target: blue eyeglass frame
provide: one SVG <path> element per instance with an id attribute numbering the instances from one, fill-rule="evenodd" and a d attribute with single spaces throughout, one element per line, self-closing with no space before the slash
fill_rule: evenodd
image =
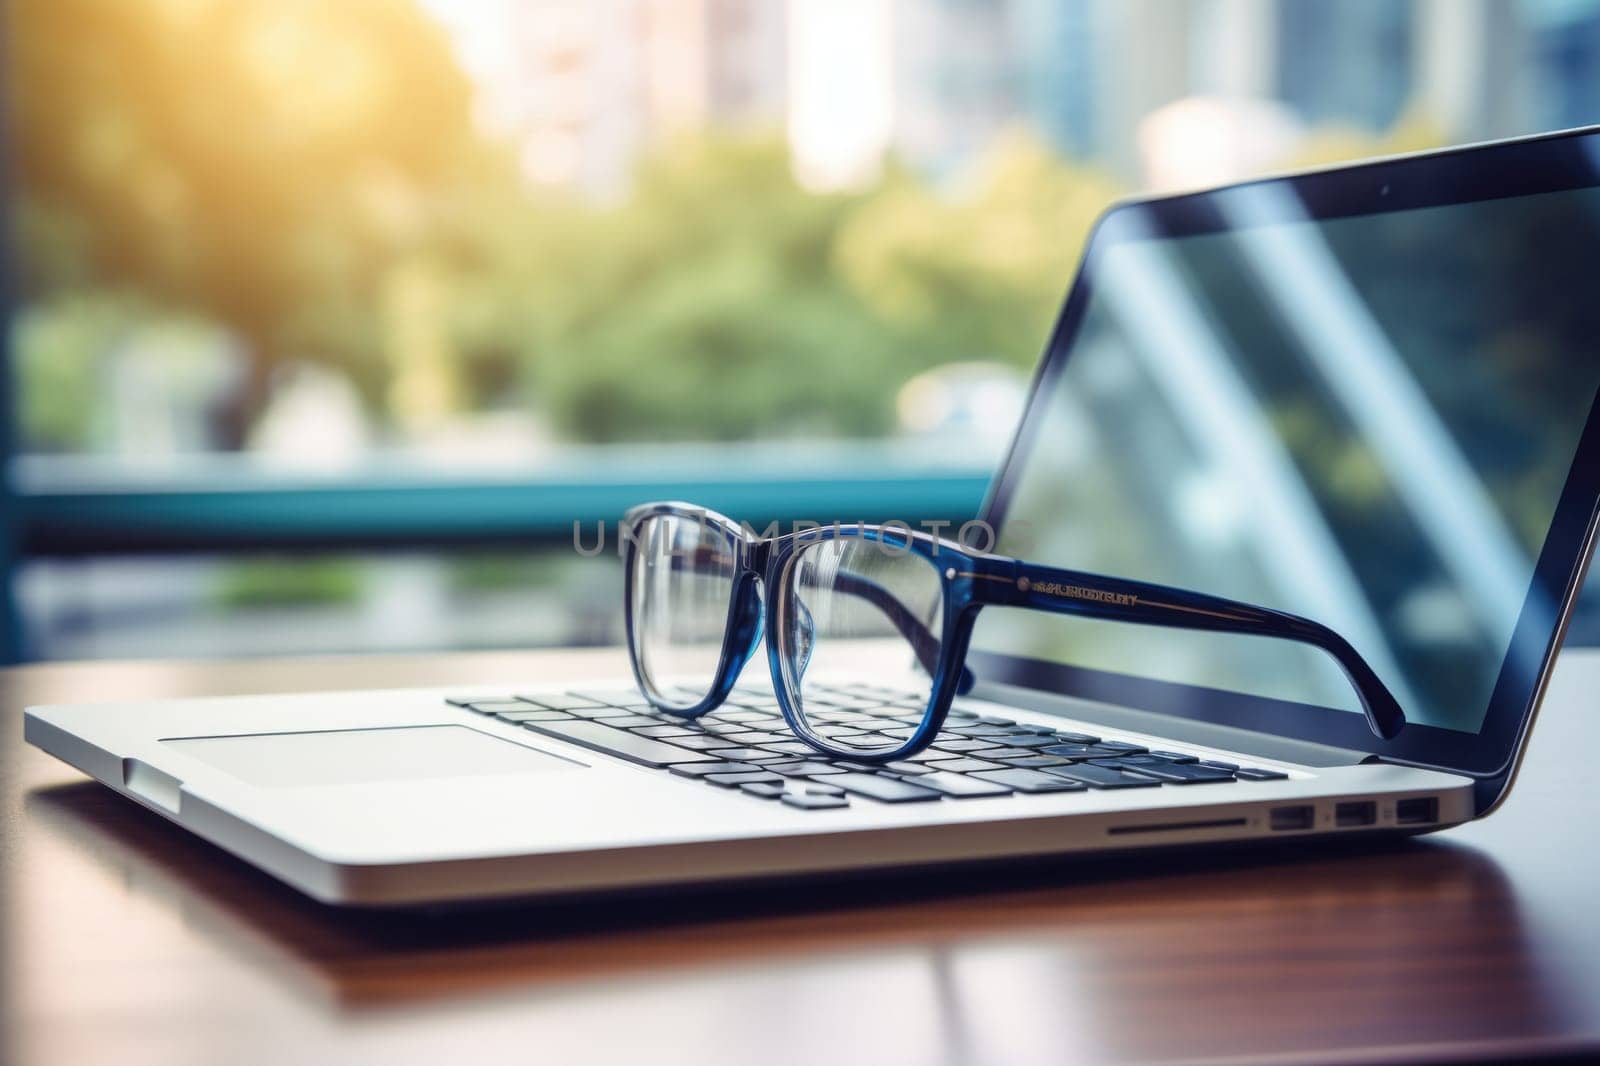
<path id="1" fill-rule="evenodd" d="M 869 763 L 887 763 L 924 751 L 943 727 L 954 697 L 967 693 L 976 680 L 965 664 L 971 633 L 979 613 L 986 606 L 1020 607 L 1118 622 L 1284 639 L 1318 648 L 1337 661 L 1355 691 L 1369 726 L 1378 737 L 1391 740 L 1406 724 L 1401 706 L 1373 669 L 1347 641 L 1327 626 L 1297 615 L 1178 588 L 1031 563 L 973 549 L 899 525 L 844 524 L 804 529 L 774 537 L 759 536 L 723 515 L 682 501 L 647 503 L 628 510 L 623 520 L 625 626 L 632 669 L 639 689 L 659 711 L 691 720 L 725 703 L 765 630 L 769 668 L 781 713 L 794 733 L 822 753 Z M 767 616 L 775 617 L 789 569 L 801 548 L 842 537 L 877 543 L 887 552 L 917 554 L 929 562 L 942 583 L 942 633 L 932 635 L 903 607 L 897 614 L 882 601 L 888 593 L 863 579 L 857 592 L 877 602 L 925 661 L 926 640 L 937 636 L 936 663 L 923 662 L 933 681 L 921 724 L 901 746 L 885 751 L 859 751 L 816 734 L 793 704 L 784 673 L 778 626 L 762 624 Z M 708 695 L 690 708 L 673 707 L 656 698 L 641 666 L 635 636 L 633 591 L 643 523 L 660 517 L 678 518 L 723 537 L 735 565 L 719 660 Z"/>

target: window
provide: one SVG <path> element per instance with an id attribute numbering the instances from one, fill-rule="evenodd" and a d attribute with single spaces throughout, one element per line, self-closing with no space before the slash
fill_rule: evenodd
<path id="1" fill-rule="evenodd" d="M 28 655 L 249 652 L 275 617 L 274 651 L 614 640 L 615 592 L 571 546 L 570 522 L 643 493 L 715 492 L 726 469 L 750 491 L 725 497 L 762 517 L 961 518 L 976 506 L 1093 218 L 1116 195 L 1232 179 L 1260 171 L 1600 119 L 1594 64 L 1600 3 L 1237 2 L 726 0 L 202 0 L 181 4 L 21 0 L 10 7 L 10 226 L 18 272 L 10 328 L 20 578 Z M 497 573 L 548 625 L 463 591 L 491 586 Z M 424 628 L 397 626 L 399 610 L 431 618 Z M 420 554 L 370 557 L 381 546 Z"/>

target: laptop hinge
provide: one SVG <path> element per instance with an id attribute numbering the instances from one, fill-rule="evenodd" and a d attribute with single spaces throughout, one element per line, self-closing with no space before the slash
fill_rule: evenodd
<path id="1" fill-rule="evenodd" d="M 991 681 L 981 681 L 968 696 L 1039 711 L 1105 727 L 1161 736 L 1202 746 L 1219 748 L 1272 760 L 1308 766 L 1338 766 L 1358 764 L 1371 759 L 1369 753 L 1211 723 L 1197 721 Z"/>

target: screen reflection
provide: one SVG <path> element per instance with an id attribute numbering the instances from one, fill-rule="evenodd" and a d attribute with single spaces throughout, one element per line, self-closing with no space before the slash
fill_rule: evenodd
<path id="1" fill-rule="evenodd" d="M 998 550 L 1037 561 L 1178 585 L 1307 615 L 1340 631 L 1383 676 L 1414 722 L 1465 731 L 1479 729 L 1600 379 L 1600 306 L 1592 287 L 1600 272 L 1600 191 L 1589 189 L 1318 221 L 1304 214 L 1288 184 L 1268 183 L 1217 195 L 1227 230 L 1198 236 L 1160 237 L 1129 207 L 1113 242 L 1096 250 L 1086 275 L 1089 297 L 1076 329 L 1063 338 L 1065 364 L 1034 399 L 1036 431 L 1018 458 Z M 1316 655 L 1281 642 L 987 612 L 973 640 L 983 650 L 1357 711 L 1342 678 Z"/>

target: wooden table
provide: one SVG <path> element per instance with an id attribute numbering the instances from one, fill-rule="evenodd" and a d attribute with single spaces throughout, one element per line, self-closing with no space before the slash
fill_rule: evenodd
<path id="1" fill-rule="evenodd" d="M 0 672 L 0 859 L 3 863 L 4 1014 L 0 1016 L 0 1055 L 17 1064 L 463 1063 L 493 1062 L 930 1063 L 1209 1059 L 1357 1061 L 1600 1051 L 1600 795 L 1591 768 L 1600 757 L 1600 653 L 1565 656 L 1516 792 L 1502 811 L 1479 825 L 1381 848 L 1295 849 L 986 868 L 958 877 L 881 880 L 840 887 L 711 894 L 639 904 L 381 916 L 344 914 L 319 906 L 21 744 L 20 710 L 25 703 L 391 685 L 575 679 L 617 669 L 618 654 L 568 652 L 243 662 L 50 665 Z"/>

